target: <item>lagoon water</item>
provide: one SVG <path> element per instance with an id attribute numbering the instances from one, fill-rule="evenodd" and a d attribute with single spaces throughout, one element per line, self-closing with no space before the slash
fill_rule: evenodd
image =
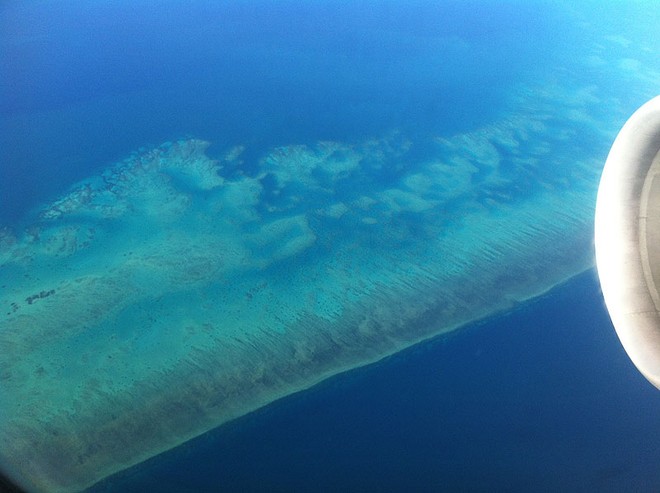
<path id="1" fill-rule="evenodd" d="M 659 395 L 630 365 L 606 317 L 593 270 L 592 216 L 600 170 L 616 132 L 631 112 L 660 90 L 658 14 L 652 3 L 468 2 L 168 2 L 10 3 L 0 8 L 0 307 L 0 444 L 0 467 L 30 491 L 539 491 L 655 491 L 660 483 L 654 460 L 660 448 Z"/>

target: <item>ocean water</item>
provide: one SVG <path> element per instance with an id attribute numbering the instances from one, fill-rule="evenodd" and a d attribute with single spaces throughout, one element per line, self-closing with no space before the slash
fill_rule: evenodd
<path id="1" fill-rule="evenodd" d="M 660 90 L 658 12 L 652 2 L 406 2 L 259 2 L 7 2 L 0 7 L 0 379 L 0 467 L 33 491 L 405 491 L 656 491 L 660 475 L 654 463 L 660 447 L 659 394 L 635 370 L 619 344 L 605 312 L 593 267 L 592 218 L 599 173 L 615 133 L 631 112 Z"/>
<path id="2" fill-rule="evenodd" d="M 308 391 L 293 395 L 214 431 L 139 468 L 89 490 L 95 493 L 114 491 L 138 492 L 251 491 L 257 492 L 406 491 L 656 491 L 660 483 L 656 459 L 660 450 L 660 427 L 657 422 L 658 392 L 638 373 L 621 348 L 602 301 L 595 272 L 590 270 L 510 313 L 493 317 L 449 336 L 410 348 L 375 364 L 337 376 Z"/>

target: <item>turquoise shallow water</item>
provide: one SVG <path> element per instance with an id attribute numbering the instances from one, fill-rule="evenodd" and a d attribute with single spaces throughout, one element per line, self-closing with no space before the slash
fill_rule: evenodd
<path id="1" fill-rule="evenodd" d="M 3 311 L 0 328 L 3 428 L 0 461 L 37 489 L 67 491 L 83 488 L 181 444 L 271 402 L 475 321 L 510 311 L 592 266 L 592 213 L 598 177 L 612 138 L 629 113 L 656 92 L 659 69 L 652 14 L 644 4 L 573 8 L 547 4 L 418 4 L 404 10 L 395 4 L 252 4 L 170 3 L 156 11 L 151 4 L 73 4 L 61 9 L 38 3 L 4 7 L 2 45 L 9 55 L 2 64 L 1 164 L 0 301 Z M 228 490 L 258 488 L 237 478 Z M 532 429 L 545 419 L 542 413 L 529 414 Z M 340 489 L 360 489 L 360 479 Z M 567 377 L 557 368 L 556 382 Z"/>

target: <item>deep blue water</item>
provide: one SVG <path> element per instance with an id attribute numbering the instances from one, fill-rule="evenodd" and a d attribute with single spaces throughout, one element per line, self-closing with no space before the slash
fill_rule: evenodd
<path id="1" fill-rule="evenodd" d="M 553 8 L 522 2 L 492 5 L 484 1 L 477 9 L 462 2 L 383 2 L 376 10 L 370 2 L 184 2 L 162 2 L 157 9 L 149 0 L 129 2 L 65 2 L 9 2 L 0 7 L 0 46 L 6 54 L 0 60 L 0 161 L 0 222 L 14 224 L 38 203 L 58 196 L 75 182 L 103 168 L 143 146 L 153 146 L 172 139 L 189 136 L 212 141 L 217 152 L 233 145 L 246 144 L 253 160 L 272 146 L 332 139 L 353 142 L 399 130 L 407 136 L 449 134 L 474 127 L 498 116 L 504 102 L 502 95 L 511 83 L 533 80 L 551 58 L 561 58 L 565 46 L 557 40 L 572 39 L 577 27 L 561 21 Z"/>
<path id="2" fill-rule="evenodd" d="M 93 493 L 158 491 L 170 493 L 205 491 L 268 492 L 313 492 L 484 491 L 513 492 L 546 491 L 652 492 L 660 490 L 660 469 L 656 466 L 660 450 L 660 393 L 635 370 L 619 343 L 603 305 L 594 271 L 588 271 L 548 294 L 509 313 L 402 352 L 373 365 L 332 378 L 309 391 L 290 396 L 92 489 Z"/>

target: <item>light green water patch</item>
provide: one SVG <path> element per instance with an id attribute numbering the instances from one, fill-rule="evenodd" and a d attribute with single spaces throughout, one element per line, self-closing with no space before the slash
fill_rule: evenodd
<path id="1" fill-rule="evenodd" d="M 571 91 L 569 97 L 539 89 L 520 92 L 500 120 L 467 134 L 437 137 L 417 162 L 407 157 L 414 142 L 396 135 L 357 144 L 326 142 L 278 147 L 262 158 L 253 177 L 235 173 L 243 151 L 238 146 L 216 161 L 206 155 L 207 142 L 194 140 L 172 142 L 133 156 L 72 189 L 64 198 L 45 206 L 24 233 L 0 232 L 0 370 L 2 419 L 0 461 L 38 490 L 74 492 L 283 396 L 304 389 L 335 373 L 374 361 L 417 342 L 513 306 L 591 266 L 592 206 L 602 159 L 619 115 L 612 113 L 608 122 L 594 117 L 600 102 L 592 92 Z"/>

